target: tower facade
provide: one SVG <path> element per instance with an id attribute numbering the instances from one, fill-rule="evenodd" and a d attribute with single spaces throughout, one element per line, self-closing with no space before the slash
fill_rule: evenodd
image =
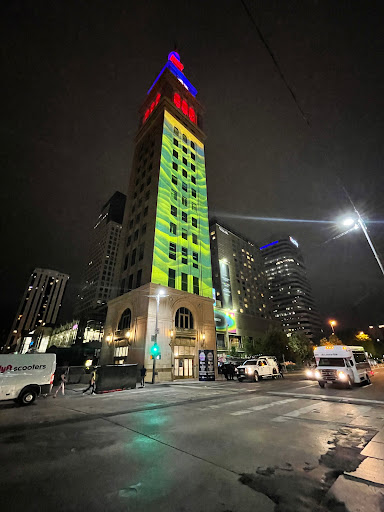
<path id="1" fill-rule="evenodd" d="M 269 290 L 269 297 L 273 305 L 273 316 L 280 321 L 285 332 L 289 335 L 295 332 L 303 332 L 312 340 L 317 338 L 321 329 L 320 320 L 313 297 L 304 262 L 298 243 L 293 237 L 287 236 L 271 242 L 260 248 L 265 264 L 265 269 Z"/>
<path id="2" fill-rule="evenodd" d="M 54 270 L 46 269 L 36 268 L 31 275 L 22 299 L 10 333 L 6 345 L 6 351 L 10 352 L 19 351 L 24 352 L 28 347 L 23 347 L 23 339 L 25 335 L 39 327 L 48 326 L 54 326 L 56 322 L 69 276 Z"/>
<path id="3" fill-rule="evenodd" d="M 184 74 L 183 65 L 177 52 L 171 52 L 165 65 L 153 83 L 139 111 L 140 117 L 128 190 L 118 262 L 118 270 L 115 282 L 116 298 L 108 303 L 108 312 L 102 356 L 102 361 L 137 362 L 150 366 L 150 347 L 154 337 L 162 346 L 162 358 L 159 366 L 165 379 L 196 376 L 199 348 L 211 344 L 215 347 L 210 246 L 209 234 L 203 122 L 203 109 L 196 97 L 197 91 Z M 157 317 L 160 326 L 156 333 L 154 297 L 160 292 L 164 294 Z M 107 339 L 115 341 L 108 345 Z"/>

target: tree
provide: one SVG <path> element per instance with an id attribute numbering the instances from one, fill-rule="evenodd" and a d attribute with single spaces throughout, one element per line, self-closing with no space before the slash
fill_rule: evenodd
<path id="1" fill-rule="evenodd" d="M 305 334 L 301 333 L 295 333 L 291 335 L 288 341 L 288 346 L 292 353 L 294 354 L 296 362 L 303 362 L 309 359 L 313 356 L 313 348 L 311 343 Z"/>
<path id="2" fill-rule="evenodd" d="M 365 351 L 373 355 L 371 356 L 375 357 L 379 354 L 377 349 L 374 343 L 370 337 L 370 336 L 366 334 L 363 332 L 359 332 L 359 333 L 355 335 L 354 343 L 360 345 L 364 347 Z"/>
<path id="3" fill-rule="evenodd" d="M 277 328 L 270 328 L 265 334 L 262 339 L 262 352 L 267 355 L 277 356 L 276 357 L 281 360 L 283 356 L 287 353 L 288 339 L 285 333 L 281 330 Z"/>
<path id="4" fill-rule="evenodd" d="M 258 337 L 254 338 L 250 337 L 243 337 L 243 347 L 247 356 L 250 356 L 259 354 L 263 352 L 263 345 L 262 338 Z"/>
<path id="5" fill-rule="evenodd" d="M 336 334 L 331 334 L 328 340 L 326 337 L 325 337 L 320 340 L 320 342 L 319 342 L 321 346 L 328 345 L 343 345 L 343 342 L 338 338 Z"/>

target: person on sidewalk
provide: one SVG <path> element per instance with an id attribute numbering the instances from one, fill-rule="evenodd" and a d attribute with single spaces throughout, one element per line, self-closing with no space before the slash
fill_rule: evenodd
<path id="1" fill-rule="evenodd" d="M 143 365 L 140 371 L 141 379 L 141 387 L 145 387 L 145 378 L 147 371 L 145 367 L 143 366 L 145 365 Z"/>
<path id="2" fill-rule="evenodd" d="M 276 363 L 278 364 L 278 367 L 279 373 L 282 379 L 283 378 L 284 378 L 283 370 L 283 366 L 280 362 Z"/>
<path id="3" fill-rule="evenodd" d="M 224 363 L 222 368 L 222 372 L 226 380 L 228 381 L 228 367 L 226 363 Z"/>
<path id="4" fill-rule="evenodd" d="M 229 365 L 229 378 L 230 380 L 234 380 L 235 372 L 235 365 L 231 362 Z"/>
<path id="5" fill-rule="evenodd" d="M 64 397 L 65 393 L 65 385 L 67 382 L 67 372 L 63 370 L 60 376 L 60 384 L 52 398 L 56 398 L 58 393 L 60 389 L 62 390 L 62 394 Z"/>
<path id="6" fill-rule="evenodd" d="M 96 369 L 94 369 L 91 374 L 91 378 L 89 384 L 89 385 L 83 392 L 84 395 L 90 388 L 91 390 L 91 395 L 96 394 L 95 392 L 96 378 Z"/>

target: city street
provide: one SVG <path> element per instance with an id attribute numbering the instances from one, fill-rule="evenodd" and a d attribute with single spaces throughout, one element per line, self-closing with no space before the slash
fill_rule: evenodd
<path id="1" fill-rule="evenodd" d="M 173 384 L 148 385 L 143 389 L 84 397 L 77 385 L 68 390 L 65 397 L 41 398 L 31 407 L 18 407 L 13 402 L 0 404 L 1 461 L 2 509 L 15 511 L 40 510 L 177 511 L 245 512 L 250 511 L 351 511 L 327 493 L 339 475 L 356 469 L 365 457 L 359 454 L 376 433 L 384 427 L 384 369 L 378 369 L 370 385 L 349 390 L 332 388 L 320 389 L 317 382 L 306 381 L 302 372 L 283 379 L 244 383 L 222 381 L 205 383 L 183 381 Z M 382 487 L 374 490 L 378 503 L 383 503 Z"/>

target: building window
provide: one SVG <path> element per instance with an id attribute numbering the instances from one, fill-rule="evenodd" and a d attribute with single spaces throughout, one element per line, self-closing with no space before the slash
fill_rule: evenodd
<path id="1" fill-rule="evenodd" d="M 135 248 L 132 252 L 131 259 L 131 265 L 134 265 L 136 260 L 136 250 Z"/>
<path id="2" fill-rule="evenodd" d="M 187 149 L 184 145 L 183 148 L 182 147 L 184 153 L 188 154 L 187 153 Z"/>
<path id="3" fill-rule="evenodd" d="M 169 244 L 169 258 L 175 260 L 176 260 L 176 244 L 171 242 Z"/>
<path id="4" fill-rule="evenodd" d="M 196 168 L 194 164 L 191 163 L 190 168 L 191 166 L 191 170 L 195 172 Z"/>
<path id="5" fill-rule="evenodd" d="M 131 243 L 131 237 L 132 239 L 131 234 L 129 237 L 128 235 L 126 246 L 128 247 Z"/>
<path id="6" fill-rule="evenodd" d="M 188 329 L 193 329 L 194 324 L 193 320 L 193 316 L 190 310 L 186 308 L 182 307 L 177 310 L 175 317 L 175 327 L 177 328 Z"/>
<path id="7" fill-rule="evenodd" d="M 197 227 L 197 219 L 192 217 L 192 225 L 193 227 Z"/>
<path id="8" fill-rule="evenodd" d="M 187 207 L 188 206 L 188 202 L 186 197 L 184 196 L 182 196 L 182 205 Z"/>
<path id="9" fill-rule="evenodd" d="M 182 264 L 187 264 L 188 262 L 187 258 L 188 256 L 188 249 L 184 247 L 182 247 Z"/>
<path id="10" fill-rule="evenodd" d="M 191 205 L 192 212 L 193 211 L 197 211 L 197 208 L 196 203 L 192 202 Z"/>
<path id="11" fill-rule="evenodd" d="M 177 201 L 177 191 L 172 189 L 171 191 L 172 197 L 174 201 Z"/>
<path id="12" fill-rule="evenodd" d="M 188 239 L 188 235 L 187 230 L 183 228 L 182 231 L 182 238 L 186 240 Z"/>
<path id="13" fill-rule="evenodd" d="M 175 224 L 171 222 L 170 223 L 170 233 L 174 234 L 175 236 L 177 233 L 177 228 L 176 224 Z"/>
<path id="14" fill-rule="evenodd" d="M 193 260 L 197 262 L 198 262 L 198 254 L 197 252 L 193 252 Z"/>
<path id="15" fill-rule="evenodd" d="M 172 175 L 172 183 L 176 185 L 177 185 L 178 181 L 176 176 L 174 175 Z"/>
<path id="16" fill-rule="evenodd" d="M 188 176 L 187 172 L 184 168 L 182 171 L 182 173 L 183 177 L 187 178 Z"/>
<path id="17" fill-rule="evenodd" d="M 196 184 L 196 180 L 195 176 L 191 176 L 191 182 L 194 184 Z"/>
<path id="18" fill-rule="evenodd" d="M 147 216 L 148 212 L 148 206 L 146 206 L 143 213 L 143 217 Z"/>
<path id="19" fill-rule="evenodd" d="M 141 230 L 141 234 L 144 235 L 146 232 L 146 226 L 148 225 L 144 224 L 143 225 Z"/>
<path id="20" fill-rule="evenodd" d="M 182 188 L 185 192 L 186 191 L 188 190 L 187 185 L 185 182 L 182 182 Z"/>
<path id="21" fill-rule="evenodd" d="M 131 317 L 132 319 L 131 311 L 128 307 L 122 314 L 118 325 L 118 330 L 120 330 L 129 329 L 131 326 Z"/>
<path id="22" fill-rule="evenodd" d="M 178 142 L 176 138 L 173 139 L 173 144 L 178 147 Z"/>
<path id="23" fill-rule="evenodd" d="M 195 245 L 196 244 L 198 243 L 197 234 L 194 234 L 193 232 L 192 237 L 192 241 Z"/>
<path id="24" fill-rule="evenodd" d="M 188 275 L 185 273 L 181 273 L 181 287 L 182 291 L 184 291 L 188 292 Z"/>
<path id="25" fill-rule="evenodd" d="M 174 269 L 169 269 L 168 272 L 168 287 L 175 288 L 175 284 L 176 272 Z"/>
<path id="26" fill-rule="evenodd" d="M 140 269 L 140 271 L 139 269 L 137 273 L 136 284 L 136 288 L 140 287 L 141 285 L 142 273 L 142 269 Z"/>
<path id="27" fill-rule="evenodd" d="M 134 223 L 133 218 L 130 222 L 129 226 L 130 230 L 132 228 Z"/>
<path id="28" fill-rule="evenodd" d="M 177 158 L 178 160 L 178 152 L 175 150 L 173 150 L 173 157 Z"/>
<path id="29" fill-rule="evenodd" d="M 132 273 L 129 277 L 128 282 L 128 291 L 131 291 L 132 290 L 133 280 L 133 275 Z"/>
<path id="30" fill-rule="evenodd" d="M 195 160 L 196 158 L 195 154 L 191 152 L 191 156 L 192 160 Z"/>
<path id="31" fill-rule="evenodd" d="M 125 285 L 125 279 L 122 279 L 121 283 L 120 294 L 121 295 L 125 293 L 125 289 L 124 291 Z"/>
<path id="32" fill-rule="evenodd" d="M 188 141 L 188 140 L 185 134 L 182 135 L 183 141 L 183 142 L 187 143 Z"/>
<path id="33" fill-rule="evenodd" d="M 139 247 L 139 260 L 140 262 L 143 258 L 144 254 L 144 244 L 141 244 Z"/>
<path id="34" fill-rule="evenodd" d="M 179 137 L 179 131 L 177 127 L 174 127 L 174 134 Z"/>
<path id="35" fill-rule="evenodd" d="M 193 277 L 193 293 L 195 294 L 199 294 L 199 278 L 194 276 Z"/>
<path id="36" fill-rule="evenodd" d="M 147 187 L 151 182 L 151 177 L 150 175 L 147 179 L 147 183 L 146 181 Z"/>
<path id="37" fill-rule="evenodd" d="M 130 254 L 127 254 L 124 261 L 124 265 L 123 270 L 126 270 L 128 265 L 129 255 Z"/>
<path id="38" fill-rule="evenodd" d="M 172 166 L 173 164 L 173 169 L 177 171 L 178 171 L 178 164 L 174 162 L 173 162 Z"/>
<path id="39" fill-rule="evenodd" d="M 191 148 L 195 150 L 195 143 L 192 141 L 190 142 Z"/>
<path id="40" fill-rule="evenodd" d="M 139 231 L 137 229 L 134 233 L 134 240 L 135 242 L 138 238 Z"/>
<path id="41" fill-rule="evenodd" d="M 187 222 L 188 220 L 187 214 L 186 212 L 182 212 L 182 221 Z"/>
<path id="42" fill-rule="evenodd" d="M 177 208 L 173 205 L 171 205 L 171 215 L 175 216 L 176 218 L 177 216 Z"/>
<path id="43" fill-rule="evenodd" d="M 186 158 L 184 156 L 182 159 L 183 165 L 187 166 L 188 164 L 188 162 Z"/>

